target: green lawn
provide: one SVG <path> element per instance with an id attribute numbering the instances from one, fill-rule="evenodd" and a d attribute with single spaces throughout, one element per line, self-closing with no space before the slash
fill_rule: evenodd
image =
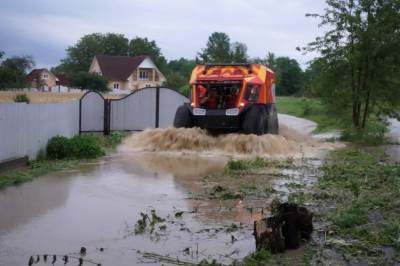
<path id="1" fill-rule="evenodd" d="M 328 115 L 324 107 L 319 100 L 311 98 L 299 97 L 285 96 L 277 97 L 277 101 L 276 105 L 279 113 L 281 113 L 303 118 L 316 122 L 318 125 L 316 132 L 320 132 L 327 131 L 340 128 L 338 121 Z"/>

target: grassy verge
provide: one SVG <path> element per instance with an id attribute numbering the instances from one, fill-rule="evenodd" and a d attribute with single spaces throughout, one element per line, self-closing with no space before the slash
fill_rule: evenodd
<path id="1" fill-rule="evenodd" d="M 335 119 L 326 112 L 325 109 L 319 100 L 316 99 L 301 97 L 281 96 L 277 98 L 277 108 L 279 113 L 281 113 L 303 118 L 314 121 L 318 124 L 316 132 L 321 132 L 339 128 L 343 126 Z"/>
<path id="2" fill-rule="evenodd" d="M 295 265 L 323 265 L 335 262 L 340 266 L 342 261 L 361 264 L 370 262 L 375 265 L 393 265 L 400 257 L 400 164 L 390 161 L 383 153 L 367 151 L 361 146 L 352 146 L 333 152 L 322 167 L 322 174 L 312 188 L 296 194 L 296 190 L 290 192 L 288 201 L 315 207 L 310 207 L 314 213 L 315 232 L 313 244 L 307 246 L 301 261 L 296 261 Z M 263 179 L 267 174 L 265 169 L 274 168 L 293 168 L 292 162 L 271 162 L 260 159 L 250 160 L 229 161 L 224 171 L 225 179 L 208 179 L 213 184 L 219 184 L 211 189 L 211 194 L 220 199 L 225 199 L 226 195 L 239 195 L 243 198 L 250 197 L 263 198 L 267 199 L 277 193 L 272 189 L 264 193 L 265 189 Z M 293 258 L 284 254 L 274 256 L 267 251 L 258 251 L 248 256 L 243 260 L 232 265 L 293 265 Z M 220 265 L 212 261 L 208 264 L 204 263 L 199 265 Z M 295 189 L 303 184 L 294 183 Z M 287 187 L 292 187 L 291 183 L 287 183 Z"/>
<path id="3" fill-rule="evenodd" d="M 69 168 L 77 164 L 79 162 L 76 160 L 40 160 L 36 161 L 29 161 L 27 168 L 15 170 L 11 170 L 7 172 L 0 174 L 0 189 L 10 186 L 19 184 L 33 180 L 36 177 L 52 172 L 64 169 Z"/>
<path id="4" fill-rule="evenodd" d="M 76 145 L 84 148 L 82 152 L 75 150 L 76 156 L 65 156 L 65 158 L 59 159 L 51 159 L 43 155 L 39 156 L 37 160 L 29 162 L 26 168 L 13 170 L 8 171 L 0 174 L 0 189 L 10 186 L 19 184 L 33 180 L 36 177 L 52 172 L 73 167 L 79 162 L 79 159 L 92 159 L 113 151 L 119 143 L 121 143 L 126 133 L 114 132 L 108 136 L 92 135 L 87 135 L 83 137 L 76 137 L 70 139 L 75 141 L 80 145 Z M 52 151 L 59 155 L 65 153 L 60 151 L 62 148 L 69 147 L 66 145 L 57 145 L 57 151 Z M 88 151 L 93 150 L 94 145 L 96 153 L 88 153 Z"/>
<path id="5" fill-rule="evenodd" d="M 329 160 L 323 168 L 324 175 L 320 177 L 315 196 L 319 206 L 327 206 L 327 208 L 321 208 L 324 212 L 320 214 L 322 220 L 330 224 L 325 242 L 331 246 L 345 257 L 354 257 L 358 259 L 370 260 L 378 264 L 387 263 L 383 249 L 390 248 L 399 256 L 400 246 L 400 164 L 389 161 L 383 154 L 371 154 L 358 147 L 351 147 L 333 152 Z"/>

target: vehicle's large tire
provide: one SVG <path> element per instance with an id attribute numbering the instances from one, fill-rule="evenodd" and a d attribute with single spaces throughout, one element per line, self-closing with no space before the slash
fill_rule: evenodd
<path id="1" fill-rule="evenodd" d="M 250 134 L 261 135 L 265 134 L 266 120 L 267 113 L 265 107 L 262 105 L 252 105 L 244 114 L 241 124 L 242 132 L 246 134 Z"/>
<path id="2" fill-rule="evenodd" d="M 279 133 L 279 124 L 277 111 L 275 106 L 274 104 L 267 107 L 267 120 L 265 124 L 266 125 L 265 132 L 265 133 L 269 134 L 273 134 L 278 135 Z"/>
<path id="3" fill-rule="evenodd" d="M 193 127 L 193 118 L 191 113 L 188 107 L 184 105 L 180 105 L 182 106 L 179 106 L 176 112 L 173 125 L 177 128 L 188 128 Z"/>

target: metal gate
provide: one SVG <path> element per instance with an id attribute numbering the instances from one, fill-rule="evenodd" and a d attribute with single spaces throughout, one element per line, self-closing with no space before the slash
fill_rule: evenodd
<path id="1" fill-rule="evenodd" d="M 103 96 L 99 93 L 94 91 L 89 91 L 84 94 L 81 98 L 79 104 L 79 132 L 103 132 L 104 130 L 105 120 L 104 122 L 106 116 L 105 111 L 105 100 Z"/>
<path id="2" fill-rule="evenodd" d="M 120 99 L 105 99 L 99 93 L 92 91 L 86 93 L 80 100 L 80 132 L 103 132 L 107 134 L 111 131 L 117 130 L 124 131 L 139 131 L 148 128 L 168 127 L 172 126 L 175 113 L 178 107 L 182 104 L 189 101 L 188 99 L 176 91 L 172 89 L 164 87 L 148 87 L 135 91 Z"/>

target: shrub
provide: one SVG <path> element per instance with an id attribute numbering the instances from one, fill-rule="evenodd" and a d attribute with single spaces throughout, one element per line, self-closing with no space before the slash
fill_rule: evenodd
<path id="1" fill-rule="evenodd" d="M 105 142 L 105 146 L 109 147 L 114 148 L 121 143 L 124 138 L 126 135 L 126 133 L 122 131 L 117 131 L 113 132 L 110 132 L 112 133 L 104 138 Z"/>
<path id="2" fill-rule="evenodd" d="M 14 103 L 15 102 L 21 103 L 19 102 L 24 102 L 29 104 L 30 102 L 30 100 L 28 96 L 26 96 L 28 95 L 24 93 L 22 94 L 17 94 L 14 99 Z"/>
<path id="3" fill-rule="evenodd" d="M 312 111 L 312 106 L 309 100 L 305 98 L 303 98 L 302 101 L 302 112 L 303 116 L 307 116 L 311 115 Z"/>
<path id="4" fill-rule="evenodd" d="M 50 159 L 62 159 L 66 158 L 71 157 L 72 153 L 71 141 L 67 138 L 62 136 L 56 136 L 52 138 L 51 138 L 47 146 L 47 157 Z"/>
<path id="5" fill-rule="evenodd" d="M 100 138 L 94 135 L 79 135 L 70 139 L 60 136 L 53 137 L 49 142 L 47 148 L 47 158 L 52 159 L 63 159 L 67 158 L 86 159 L 91 159 L 99 157 L 105 154 L 102 148 Z"/>
<path id="6" fill-rule="evenodd" d="M 72 157 L 79 159 L 83 159 L 86 158 L 90 159 L 99 157 L 105 154 L 101 146 L 101 141 L 98 136 L 92 135 L 79 135 L 72 138 L 71 141 L 72 153 Z"/>
<path id="7" fill-rule="evenodd" d="M 348 141 L 360 144 L 370 144 L 375 145 L 382 144 L 385 139 L 385 135 L 388 130 L 388 124 L 384 121 L 380 121 L 376 119 L 370 119 L 364 129 L 356 129 L 352 127 L 345 128 L 342 135 L 342 140 Z"/>

